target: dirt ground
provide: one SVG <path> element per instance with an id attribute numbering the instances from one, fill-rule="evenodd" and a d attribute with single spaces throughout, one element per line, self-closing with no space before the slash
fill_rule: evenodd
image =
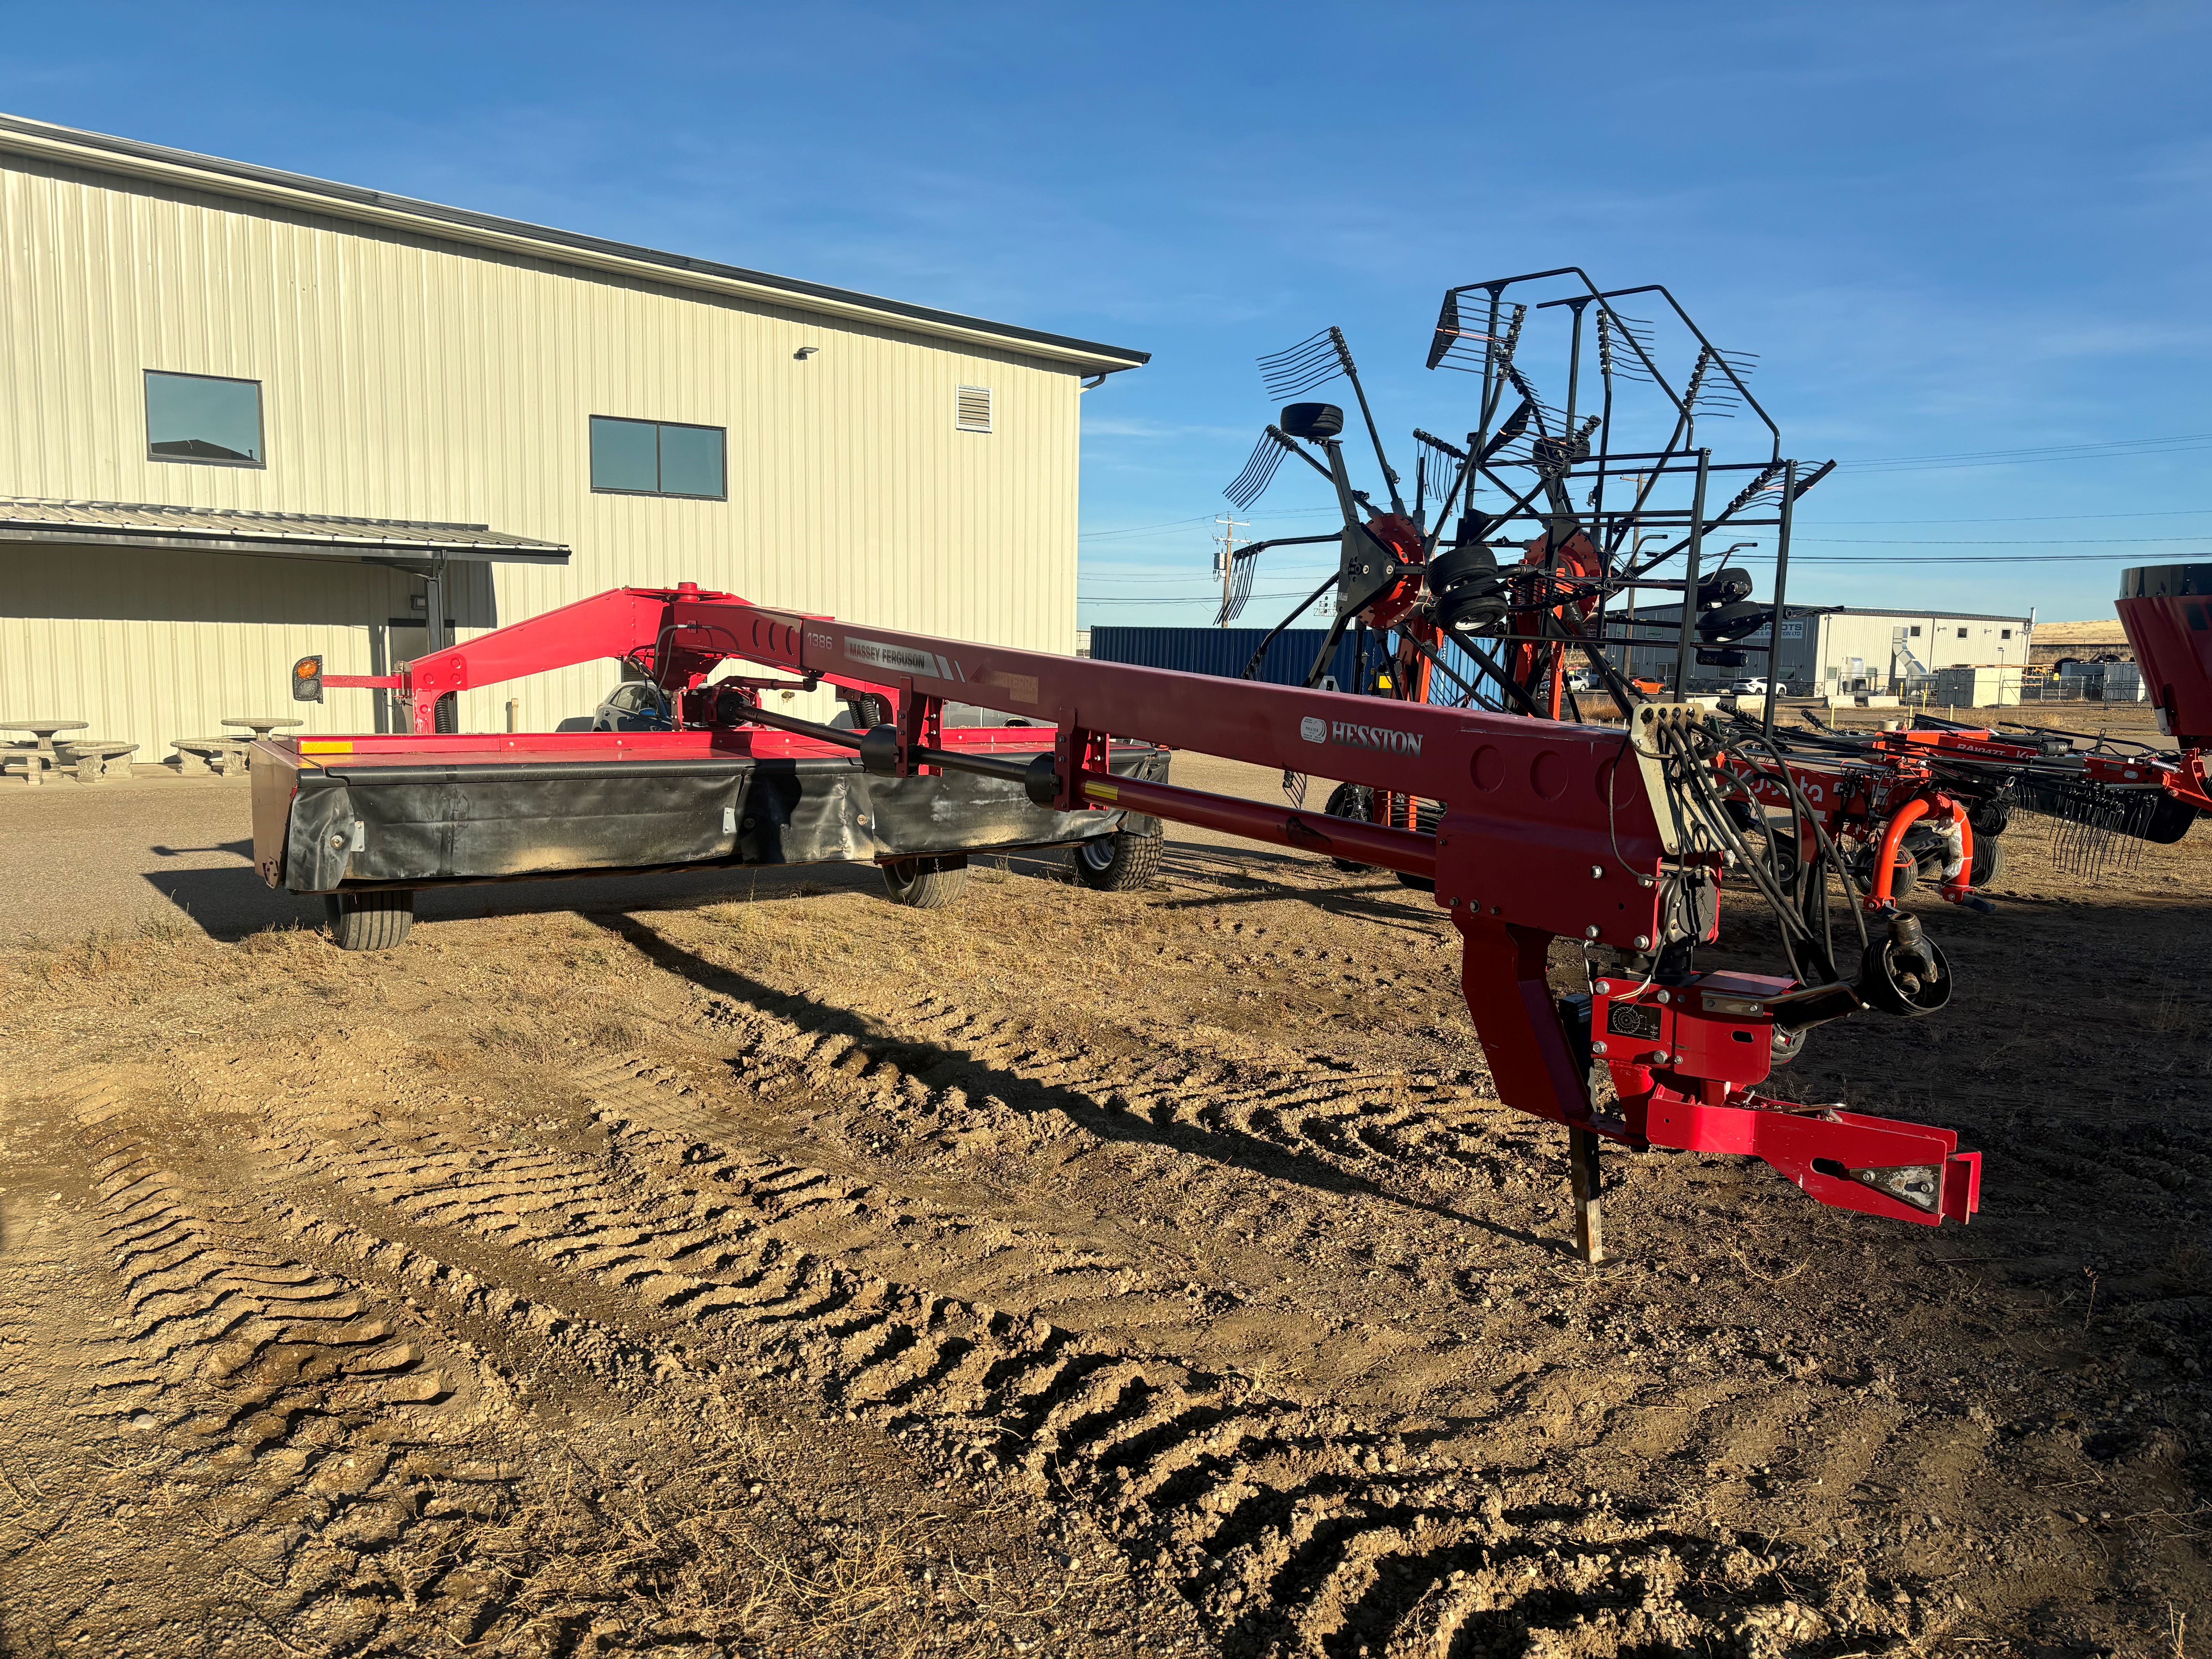
<path id="1" fill-rule="evenodd" d="M 909 1654 L 1479 1656 L 2191 1654 L 2212 1650 L 2207 1362 L 2211 839 L 2205 830 L 2090 886 L 2057 872 L 2041 820 L 2017 819 L 1996 915 L 1924 908 L 1961 988 L 1934 1020 L 1857 1019 L 1814 1034 L 1793 1091 L 1952 1127 L 1986 1155 L 1983 1212 L 1970 1229 L 1923 1230 L 1824 1209 L 1747 1161 L 1653 1153 L 1607 1163 L 1608 1266 L 1570 1257 L 1561 1137 L 1494 1103 L 1457 988 L 1455 935 L 1425 896 L 1303 856 L 1176 841 L 1154 890 L 1099 896 L 1037 863 L 983 869 L 952 911 L 895 908 L 865 870 L 768 874 L 706 902 L 438 917 L 390 956 L 347 955 L 290 922 L 217 938 L 175 916 L 0 951 L 0 1655 Z M 1178 780 L 1220 787 L 1228 768 L 1178 760 Z M 1756 917 L 1731 908 L 1731 940 L 1757 945 Z"/>

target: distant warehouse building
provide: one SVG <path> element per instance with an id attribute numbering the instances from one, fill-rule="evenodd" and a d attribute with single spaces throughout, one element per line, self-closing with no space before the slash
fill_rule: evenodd
<path id="1" fill-rule="evenodd" d="M 1789 691 L 1801 696 L 1911 695 L 1944 670 L 1963 667 L 2021 668 L 2028 662 L 2033 617 L 1791 605 L 1779 624 L 1779 649 L 1775 671 Z M 1746 649 L 1742 666 L 1692 664 L 1691 685 L 1709 689 L 1770 671 L 1764 649 Z M 1680 625 L 1680 607 L 1639 607 L 1635 614 L 1644 638 L 1674 640 Z M 1629 653 L 1633 672 L 1671 680 L 1674 651 L 1638 647 Z M 1763 628 L 1736 644 L 1738 647 L 1765 647 L 1769 629 Z"/>
<path id="2" fill-rule="evenodd" d="M 78 718 L 153 759 L 234 714 L 301 712 L 314 729 L 359 729 L 389 715 L 360 691 L 289 709 L 289 664 L 319 650 L 334 673 L 385 673 L 450 632 L 464 638 L 617 586 L 696 582 L 781 605 L 1059 653 L 1074 644 L 1079 392 L 1146 354 L 173 150 L 0 115 L 0 719 Z M 496 729 L 513 696 L 526 729 L 589 712 L 616 678 L 605 663 L 463 696 L 461 728 Z"/>

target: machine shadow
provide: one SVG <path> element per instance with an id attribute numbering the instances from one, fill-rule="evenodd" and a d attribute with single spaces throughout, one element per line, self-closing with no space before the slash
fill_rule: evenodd
<path id="1" fill-rule="evenodd" d="M 1421 931 L 1431 922 L 1449 921 L 1448 913 L 1435 908 L 1424 894 L 1364 877 L 1345 876 L 1345 881 L 1364 884 L 1336 890 L 1306 885 L 1235 871 L 1194 873 L 1170 866 L 1163 872 L 1195 885 L 1210 883 L 1214 890 L 1163 901 L 1160 908 L 1172 911 L 1288 900 L 1307 903 L 1340 919 L 1363 921 L 1396 931 Z M 1420 910 L 1408 910 L 1407 901 L 1419 900 Z"/>
<path id="2" fill-rule="evenodd" d="M 215 940 L 233 945 L 256 933 L 321 921 L 325 910 L 322 899 L 268 888 L 248 863 L 236 867 L 148 871 L 141 873 L 145 882 Z"/>
<path id="3" fill-rule="evenodd" d="M 890 1031 L 867 1017 L 799 993 L 782 992 L 735 970 L 710 962 L 629 915 L 595 913 L 587 918 L 633 945 L 659 968 L 714 994 L 732 998 L 814 1032 L 928 1054 L 930 1066 L 954 1073 L 960 1087 L 972 1096 L 994 1096 L 1027 1116 L 1054 1110 L 1107 1142 L 1160 1146 L 1334 1195 L 1356 1195 L 1432 1215 L 1507 1241 L 1553 1253 L 1569 1253 L 1567 1244 L 1445 1206 L 1407 1196 L 1337 1169 L 1312 1156 L 1245 1133 L 1176 1122 L 1163 1124 L 1114 1110 L 1080 1091 L 1025 1079 L 973 1058 L 969 1054 Z"/>
<path id="4" fill-rule="evenodd" d="M 766 866 L 605 878 L 564 878 L 426 889 L 417 892 L 417 920 L 432 922 L 511 915 L 568 914 L 587 916 L 600 910 L 687 910 L 731 900 L 769 902 L 849 889 L 865 890 L 880 886 L 881 877 L 872 866 L 822 865 Z M 320 924 L 325 915 L 322 897 L 268 888 L 250 864 L 250 842 L 203 848 L 155 848 L 161 857 L 216 851 L 237 852 L 243 861 L 235 867 L 143 871 L 142 878 L 214 939 L 228 944 L 273 927 Z"/>

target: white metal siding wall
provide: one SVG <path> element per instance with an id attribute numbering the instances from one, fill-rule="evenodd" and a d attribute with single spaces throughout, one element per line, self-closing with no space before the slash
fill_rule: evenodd
<path id="1" fill-rule="evenodd" d="M 370 693 L 336 693 L 323 708 L 288 702 L 289 670 L 299 656 L 322 651 L 335 673 L 373 672 L 372 629 L 410 613 L 410 581 L 399 572 L 347 562 L 325 564 L 155 550 L 10 548 L 4 555 L 6 616 L 0 616 L 0 706 L 15 718 L 48 715 L 89 720 L 94 734 L 141 744 L 137 762 L 160 761 L 175 739 L 221 734 L 222 717 L 270 714 L 309 715 L 312 729 L 368 729 L 375 708 Z M 88 562 L 94 562 L 105 617 L 87 619 Z"/>
<path id="2" fill-rule="evenodd" d="M 8 156 L 0 180 L 0 494 L 476 522 L 573 545 L 567 569 L 500 567 L 462 622 L 482 627 L 518 620 L 611 586 L 696 581 L 769 602 L 1031 648 L 1067 651 L 1073 637 L 1079 386 L 1073 368 L 912 332 L 636 281 L 268 206 Z M 0 714 L 94 718 L 103 734 L 142 743 L 149 758 L 230 713 L 284 712 L 283 664 L 312 647 L 365 671 L 368 626 L 405 611 L 410 583 L 381 571 L 220 555 L 0 546 Z M 143 371 L 150 368 L 261 380 L 269 465 L 260 471 L 146 459 Z M 726 428 L 729 501 L 720 502 L 592 494 L 587 417 L 595 413 Z M 514 694 L 528 728 L 586 711 L 612 683 L 611 667 L 597 665 L 465 696 L 463 725 L 492 728 Z M 993 389 L 994 432 L 956 430 L 955 387 Z M 360 729 L 368 723 L 367 694 L 332 692 L 313 729 Z M 123 651 L 169 684 L 144 700 L 116 693 Z"/>

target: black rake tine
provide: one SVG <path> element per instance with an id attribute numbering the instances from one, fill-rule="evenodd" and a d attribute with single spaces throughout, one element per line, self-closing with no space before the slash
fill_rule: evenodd
<path id="1" fill-rule="evenodd" d="M 1256 556 L 1248 552 L 1237 551 L 1231 554 L 1232 560 L 1230 592 L 1218 609 L 1214 625 L 1224 626 L 1237 620 L 1242 614 L 1250 597 Z"/>
<path id="2" fill-rule="evenodd" d="M 1315 335 L 1274 353 L 1262 355 L 1256 360 L 1264 373 L 1322 350 L 1333 351 L 1332 329 L 1324 329 Z"/>
<path id="3" fill-rule="evenodd" d="M 1291 398 L 1315 388 L 1340 376 L 1342 369 L 1332 359 L 1308 364 L 1302 371 L 1279 373 L 1265 379 L 1265 387 L 1271 397 L 1279 399 Z"/>
<path id="4" fill-rule="evenodd" d="M 1269 486 L 1286 454 L 1290 453 L 1287 442 L 1272 426 L 1264 430 L 1243 470 L 1224 490 L 1224 495 L 1240 509 L 1249 507 Z"/>
<path id="5" fill-rule="evenodd" d="M 1504 366 L 1504 373 L 1513 387 L 1522 397 L 1525 416 L 1533 417 L 1539 437 L 1550 435 L 1544 417 L 1548 410 L 1517 367 L 1509 361 Z"/>
<path id="6" fill-rule="evenodd" d="M 1257 359 L 1265 387 L 1272 397 L 1282 399 L 1311 389 L 1345 372 L 1340 337 L 1333 326 L 1280 351 Z"/>

